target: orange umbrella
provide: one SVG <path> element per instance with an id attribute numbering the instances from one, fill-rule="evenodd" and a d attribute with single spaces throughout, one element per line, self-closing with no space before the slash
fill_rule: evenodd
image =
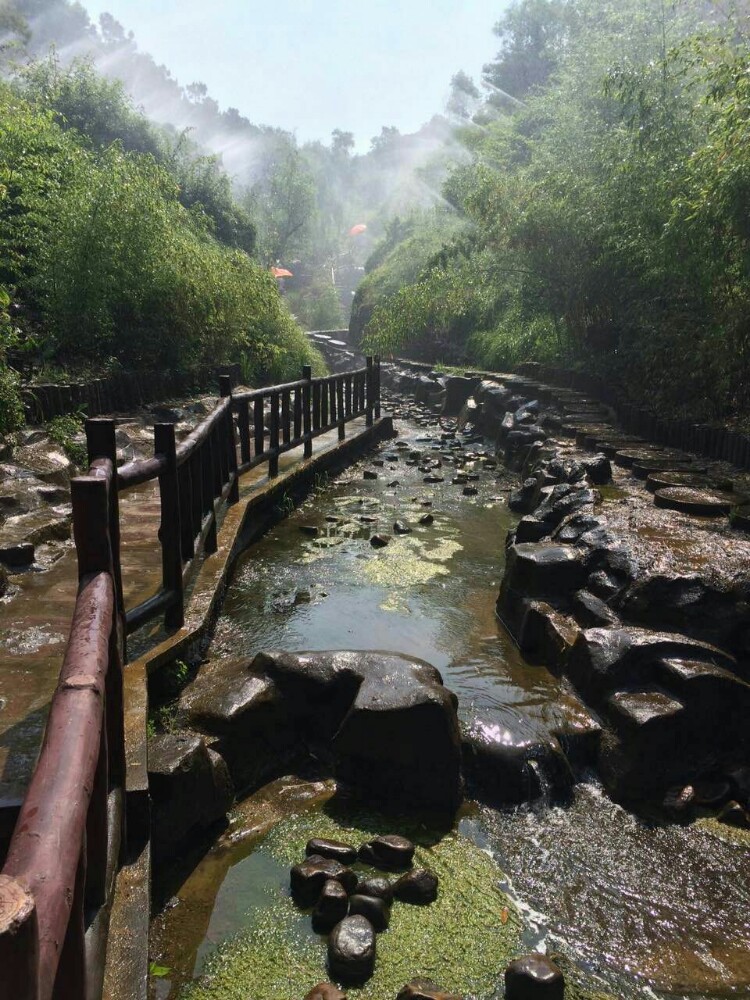
<path id="1" fill-rule="evenodd" d="M 276 267 L 272 267 L 271 272 L 275 278 L 294 277 L 293 273 L 288 270 L 284 268 Z"/>
<path id="2" fill-rule="evenodd" d="M 349 234 L 351 236 L 355 236 L 359 235 L 363 233 L 367 230 L 367 225 L 363 224 L 357 224 L 350 229 Z"/>

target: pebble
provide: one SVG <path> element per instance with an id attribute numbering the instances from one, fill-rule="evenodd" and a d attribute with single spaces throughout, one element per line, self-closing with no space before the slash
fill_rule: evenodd
<path id="1" fill-rule="evenodd" d="M 408 534 L 412 532 L 412 528 L 407 524 L 400 520 L 394 521 L 393 529 L 396 534 Z"/>
<path id="2" fill-rule="evenodd" d="M 357 883 L 355 893 L 358 895 L 377 897 L 389 902 L 393 899 L 393 885 L 387 878 L 374 876 L 376 877 L 361 878 Z"/>
<path id="3" fill-rule="evenodd" d="M 327 880 L 323 886 L 312 914 L 312 921 L 313 929 L 318 933 L 327 933 L 347 915 L 349 904 L 347 893 L 342 884 L 336 880 Z"/>
<path id="4" fill-rule="evenodd" d="M 331 932 L 328 943 L 328 963 L 330 972 L 335 978 L 352 982 L 361 982 L 369 978 L 374 970 L 376 954 L 376 938 L 374 928 L 368 919 L 360 914 L 344 918 Z"/>
<path id="5" fill-rule="evenodd" d="M 307 857 L 314 855 L 335 860 L 344 865 L 353 864 L 357 859 L 357 851 L 356 847 L 340 841 L 327 839 L 313 838 L 307 842 L 305 853 Z"/>
<path id="6" fill-rule="evenodd" d="M 434 520 L 434 515 L 430 513 L 426 513 L 419 518 L 419 524 L 427 526 L 433 524 Z"/>
<path id="7" fill-rule="evenodd" d="M 383 534 L 374 534 L 370 539 L 370 545 L 375 548 L 382 548 L 387 546 L 391 540 L 390 536 Z"/>
<path id="8" fill-rule="evenodd" d="M 362 915 L 368 919 L 376 931 L 382 931 L 388 928 L 390 920 L 390 904 L 382 898 L 373 896 L 354 894 L 349 898 L 349 915 Z"/>
<path id="9" fill-rule="evenodd" d="M 334 984 L 327 983 L 321 983 L 316 986 L 305 996 L 304 1000 L 347 1000 L 346 994 L 342 993 Z"/>
<path id="10" fill-rule="evenodd" d="M 438 893 L 438 878 L 433 872 L 427 869 L 414 869 L 398 879 L 393 888 L 394 897 L 400 901 L 417 905 L 426 905 L 436 901 Z"/>
<path id="11" fill-rule="evenodd" d="M 559 968 L 545 955 L 538 953 L 531 953 L 513 961 L 505 970 L 505 1000 L 564 1000 L 564 978 Z"/>
<path id="12" fill-rule="evenodd" d="M 359 848 L 359 860 L 379 868 L 392 869 L 402 869 L 410 867 L 413 859 L 415 848 L 414 844 L 406 838 L 396 835 L 375 836 Z"/>

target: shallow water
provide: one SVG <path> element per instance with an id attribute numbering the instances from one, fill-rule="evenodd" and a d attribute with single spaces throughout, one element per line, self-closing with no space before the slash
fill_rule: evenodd
<path id="1" fill-rule="evenodd" d="M 515 721 L 519 713 L 536 727 L 547 728 L 565 697 L 566 685 L 543 668 L 526 665 L 494 616 L 494 606 L 502 571 L 505 533 L 513 522 L 493 471 L 477 463 L 479 496 L 463 497 L 461 485 L 452 485 L 453 467 L 443 459 L 444 484 L 427 485 L 390 442 L 379 455 L 400 454 L 400 461 L 377 468 L 378 480 L 362 479 L 363 464 L 320 491 L 248 553 L 229 591 L 210 656 L 251 654 L 262 648 L 309 649 L 390 649 L 421 657 L 436 665 L 458 697 L 463 718 L 488 708 Z M 524 916 L 524 945 L 564 954 L 589 987 L 627 998 L 658 995 L 709 998 L 750 995 L 750 839 L 727 833 L 722 840 L 711 825 L 649 826 L 612 803 L 594 779 L 579 784 L 568 808 L 528 808 L 499 812 L 483 807 L 466 810 L 458 829 L 494 857 L 507 891 Z M 273 893 L 282 893 L 287 871 L 269 860 L 250 804 L 221 848 L 209 853 L 178 891 L 173 904 L 155 923 L 154 958 L 173 970 L 165 979 L 153 983 L 154 996 L 175 998 L 219 944 L 249 926 Z M 425 429 L 400 423 L 401 439 L 429 454 Z M 301 808 L 294 782 L 277 801 L 277 817 Z M 377 530 L 394 536 L 388 548 L 373 551 L 368 537 Z M 396 516 L 413 525 L 412 535 L 392 535 Z M 428 510 L 436 517 L 433 526 L 418 526 L 417 518 Z M 301 526 L 317 526 L 317 538 L 302 532 Z M 429 497 L 433 507 L 419 505 Z"/>

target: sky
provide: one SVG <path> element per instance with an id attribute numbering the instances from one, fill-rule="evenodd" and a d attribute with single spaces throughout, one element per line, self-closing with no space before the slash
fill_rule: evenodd
<path id="1" fill-rule="evenodd" d="M 300 140 L 327 139 L 335 128 L 354 132 L 358 148 L 366 148 L 382 126 L 395 126 L 403 132 L 413 131 L 444 108 L 451 76 L 460 69 L 479 79 L 482 65 L 495 55 L 498 45 L 492 29 L 509 0 L 218 0 L 82 0 L 94 20 L 105 10 L 134 32 L 139 47 L 167 66 L 181 84 L 202 80 L 222 107 L 236 107 L 254 123 L 278 126 L 295 132 Z"/>

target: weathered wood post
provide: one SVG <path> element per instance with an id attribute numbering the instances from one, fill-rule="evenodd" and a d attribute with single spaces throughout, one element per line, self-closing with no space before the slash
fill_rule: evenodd
<path id="1" fill-rule="evenodd" d="M 117 483 L 117 466 L 116 425 L 114 420 L 105 418 L 86 419 L 85 429 L 89 467 L 91 467 L 98 458 L 108 459 L 112 464 L 112 476 L 109 488 L 109 544 L 111 550 L 113 575 L 119 616 L 124 616 L 125 612 L 123 594 L 120 549 L 120 528 L 119 499 Z"/>
<path id="2" fill-rule="evenodd" d="M 184 623 L 184 603 L 181 544 L 181 518 L 174 423 L 161 423 L 154 426 L 155 454 L 164 458 L 165 466 L 159 478 L 161 510 L 161 521 L 159 533 L 162 549 L 163 588 L 174 596 L 165 614 L 165 627 L 170 628 L 180 628 Z"/>
<path id="3" fill-rule="evenodd" d="M 269 445 L 269 465 L 268 474 L 269 478 L 274 478 L 278 476 L 279 466 L 280 429 L 279 414 L 279 405 L 280 401 L 278 392 L 272 392 L 270 398 Z"/>
<path id="4" fill-rule="evenodd" d="M 0 875 L 0 968 L 2 972 L 2 982 L 8 997 L 14 1000 L 39 1000 L 39 946 L 37 913 L 32 895 L 11 877 Z"/>
<path id="5" fill-rule="evenodd" d="M 371 427 L 373 423 L 374 407 L 374 396 L 375 392 L 374 385 L 374 379 L 373 356 L 367 356 L 366 361 L 365 396 L 366 420 L 366 426 Z"/>
<path id="6" fill-rule="evenodd" d="M 237 404 L 240 442 L 240 458 L 243 465 L 247 464 L 251 461 L 249 400 L 245 399 L 240 399 Z"/>
<path id="7" fill-rule="evenodd" d="M 220 376 L 220 397 L 230 399 L 227 415 L 227 427 L 228 431 L 227 450 L 229 466 L 229 475 L 232 480 L 227 500 L 231 504 L 239 502 L 239 479 L 237 471 L 238 466 L 237 457 L 237 439 L 232 400 L 232 385 L 231 376 Z"/>
<path id="8" fill-rule="evenodd" d="M 312 391 L 311 387 L 312 377 L 312 369 L 309 365 L 303 367 L 303 373 L 302 378 L 307 383 L 303 388 L 303 424 L 304 446 L 304 457 L 308 458 L 312 456 L 312 416 L 311 412 L 312 402 Z"/>
<path id="9" fill-rule="evenodd" d="M 337 405 L 336 407 L 338 419 L 338 440 L 344 440 L 346 431 L 346 416 L 345 407 L 344 380 L 343 376 L 337 376 L 335 384 Z"/>
<path id="10" fill-rule="evenodd" d="M 379 420 L 381 416 L 381 360 L 379 355 L 376 355 L 374 359 L 374 372 L 375 388 L 374 411 L 375 420 Z"/>

